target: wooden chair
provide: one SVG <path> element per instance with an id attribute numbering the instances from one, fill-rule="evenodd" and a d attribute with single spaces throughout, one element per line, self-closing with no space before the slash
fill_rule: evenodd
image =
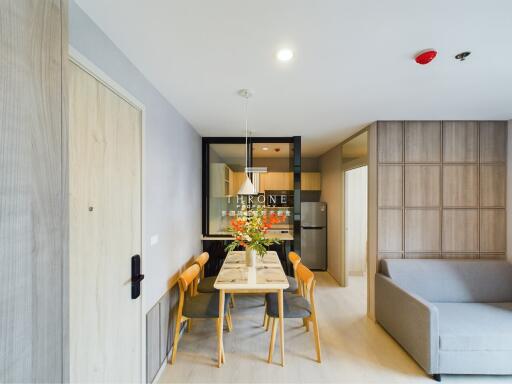
<path id="1" fill-rule="evenodd" d="M 319 333 L 314 300 L 314 290 L 316 282 L 313 272 L 302 264 L 298 264 L 296 269 L 297 279 L 299 286 L 299 294 L 288 293 L 284 293 L 283 301 L 284 313 L 284 318 L 300 318 L 304 319 L 306 323 L 312 322 L 313 326 L 317 361 L 321 363 L 321 355 Z M 277 328 L 278 308 L 278 301 L 277 294 L 274 293 L 266 295 L 266 312 L 272 322 L 272 330 L 269 351 L 268 362 L 271 363 L 273 354 Z"/>
<path id="2" fill-rule="evenodd" d="M 220 336 L 221 327 L 224 325 L 220 323 L 219 310 L 219 297 L 218 293 L 214 293 L 194 294 L 194 287 L 200 272 L 200 268 L 198 264 L 193 264 L 182 273 L 178 279 L 179 289 L 180 289 L 178 309 L 177 313 L 173 349 L 171 359 L 171 365 L 175 362 L 181 330 L 181 324 L 186 321 L 195 318 L 200 318 L 205 319 L 212 318 L 217 320 L 217 335 Z M 225 315 L 229 332 L 232 328 L 231 316 L 228 306 L 225 307 Z M 224 359 L 224 351 L 222 350 L 221 358 Z M 189 295 L 186 294 L 188 290 Z"/>
<path id="3" fill-rule="evenodd" d="M 296 252 L 292 251 L 288 254 L 289 261 L 292 263 L 293 269 L 293 277 L 287 276 L 289 284 L 290 284 L 289 288 L 284 291 L 286 292 L 291 292 L 296 293 L 298 289 L 297 276 L 297 267 L 301 262 L 301 258 Z"/>
<path id="4" fill-rule="evenodd" d="M 200 293 L 215 293 L 218 291 L 214 288 L 214 284 L 216 280 L 217 276 L 205 277 L 204 272 L 205 266 L 209 259 L 209 255 L 208 252 L 204 252 L 196 258 L 194 262 L 200 267 L 200 271 L 199 282 L 196 281 L 194 289 L 195 290 L 195 294 Z M 233 309 L 234 305 L 234 295 L 230 295 L 230 305 Z"/>
<path id="5" fill-rule="evenodd" d="M 291 263 L 293 267 L 293 277 L 287 276 L 289 287 L 283 292 L 288 292 L 297 293 L 298 291 L 297 275 L 296 274 L 297 266 L 300 264 L 301 260 L 300 256 L 296 252 L 292 251 L 288 253 L 288 258 Z M 269 325 L 269 318 L 266 312 L 266 307 L 265 310 L 263 323 L 263 327 L 265 327 L 265 330 L 268 331 Z"/>

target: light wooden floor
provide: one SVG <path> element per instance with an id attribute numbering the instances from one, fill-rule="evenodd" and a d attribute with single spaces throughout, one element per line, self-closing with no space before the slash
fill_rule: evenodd
<path id="1" fill-rule="evenodd" d="M 224 333 L 226 364 L 220 369 L 216 367 L 216 339 L 215 324 L 213 320 L 196 320 L 191 332 L 185 334 L 180 343 L 175 365 L 167 365 L 160 378 L 160 383 L 412 383 L 434 383 L 384 330 L 366 317 L 366 284 L 361 276 L 351 276 L 349 288 L 340 288 L 327 273 L 315 273 L 318 279 L 316 298 L 322 348 L 322 365 L 315 361 L 313 333 L 305 331 L 300 320 L 285 320 L 285 339 L 286 367 L 280 367 L 278 344 L 276 342 L 275 365 L 266 364 L 270 333 L 265 333 L 261 325 L 263 314 L 262 300 L 256 297 L 238 296 L 233 314 L 234 329 L 232 333 Z M 445 376 L 441 379 L 447 383 L 512 383 L 512 376 Z"/>

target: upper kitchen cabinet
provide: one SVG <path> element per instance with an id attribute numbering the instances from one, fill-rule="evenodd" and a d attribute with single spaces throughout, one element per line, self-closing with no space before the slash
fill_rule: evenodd
<path id="1" fill-rule="evenodd" d="M 210 192 L 212 197 L 221 197 L 230 196 L 233 190 L 232 186 L 233 184 L 233 173 L 231 169 L 224 163 L 211 163 L 210 166 L 210 175 L 211 179 L 210 188 Z"/>
<path id="2" fill-rule="evenodd" d="M 259 188 L 259 192 L 262 192 L 270 190 L 293 190 L 293 172 L 269 172 L 260 174 Z"/>
<path id="3" fill-rule="evenodd" d="M 231 174 L 232 175 L 230 181 L 230 196 L 236 196 L 242 185 L 245 180 L 246 174 L 243 172 L 236 172 L 232 171 Z"/>
<path id="4" fill-rule="evenodd" d="M 320 191 L 321 189 L 321 176 L 320 172 L 302 172 L 301 175 L 301 190 L 308 191 Z"/>

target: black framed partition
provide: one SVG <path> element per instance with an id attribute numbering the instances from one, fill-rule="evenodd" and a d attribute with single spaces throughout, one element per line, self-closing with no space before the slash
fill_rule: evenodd
<path id="1" fill-rule="evenodd" d="M 246 141 L 245 137 L 202 137 L 202 220 L 203 248 L 210 253 L 213 261 L 209 272 L 213 275 L 220 266 L 225 253 L 224 249 L 232 237 L 225 231 L 231 219 L 235 216 L 241 204 L 249 198 L 237 194 L 239 188 L 245 179 L 246 152 L 247 150 L 247 166 L 268 168 L 268 172 L 250 174 L 258 193 L 249 200 L 263 206 L 265 210 L 277 212 L 286 216 L 286 221 L 277 229 L 289 234 L 290 239 L 283 241 L 278 251 L 282 260 L 286 260 L 286 253 L 290 250 L 300 251 L 301 151 L 301 136 L 292 137 L 251 137 Z M 273 195 L 278 193 L 285 198 L 278 199 Z"/>

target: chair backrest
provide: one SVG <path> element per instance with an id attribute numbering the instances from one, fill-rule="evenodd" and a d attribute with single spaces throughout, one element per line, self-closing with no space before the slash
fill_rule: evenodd
<path id="1" fill-rule="evenodd" d="M 307 298 L 308 292 L 310 296 L 310 301 L 313 302 L 313 295 L 314 287 L 316 282 L 314 273 L 309 269 L 301 263 L 298 263 L 296 271 L 297 276 L 297 280 L 299 287 L 299 291 L 303 297 Z"/>
<path id="2" fill-rule="evenodd" d="M 299 263 L 301 262 L 301 258 L 300 257 L 296 252 L 292 251 L 290 253 L 289 251 L 288 257 L 293 266 L 294 270 L 294 274 L 296 272 L 296 268 Z"/>
<path id="3" fill-rule="evenodd" d="M 207 263 L 209 259 L 209 255 L 208 252 L 204 252 L 198 256 L 195 260 L 194 263 L 198 264 L 200 268 L 201 277 L 203 278 L 204 276 L 204 267 L 206 263 Z"/>
<path id="4" fill-rule="evenodd" d="M 183 292 L 187 291 L 188 288 L 190 284 L 194 282 L 197 278 L 200 272 L 200 268 L 198 264 L 194 263 L 193 265 L 189 267 L 179 276 L 178 281 L 180 289 Z"/>

